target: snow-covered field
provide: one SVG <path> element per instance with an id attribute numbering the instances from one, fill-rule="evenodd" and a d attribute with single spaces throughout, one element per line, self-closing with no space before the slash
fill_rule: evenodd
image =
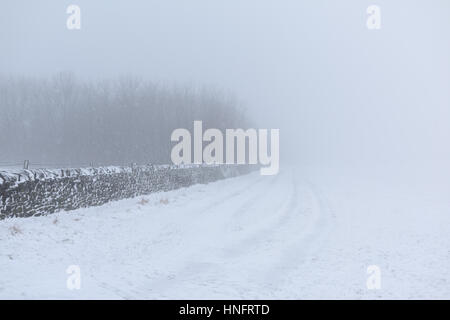
<path id="1" fill-rule="evenodd" d="M 446 185 L 417 183 L 413 181 L 386 181 L 374 174 L 369 180 L 361 175 L 329 174 L 325 171 L 285 168 L 276 176 L 260 176 L 257 172 L 244 176 L 178 190 L 114 202 L 98 207 L 60 213 L 48 216 L 0 221 L 0 298 L 16 298 L 23 299 L 44 298 L 203 299 L 263 299 L 348 298 L 365 299 L 388 298 L 450 298 L 450 190 Z M 66 285 L 67 278 L 66 269 L 71 265 L 80 266 L 81 290 L 69 290 Z M 381 289 L 369 290 L 366 285 L 368 265 L 377 265 L 381 271 Z"/>

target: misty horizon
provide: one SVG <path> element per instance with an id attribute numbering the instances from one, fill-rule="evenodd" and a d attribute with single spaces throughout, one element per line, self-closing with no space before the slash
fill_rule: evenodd
<path id="1" fill-rule="evenodd" d="M 442 165 L 450 159 L 449 150 L 445 146 L 450 134 L 450 129 L 445 120 L 449 117 L 450 45 L 441 31 L 450 30 L 450 23 L 444 12 L 450 7 L 447 1 L 432 1 L 436 6 L 425 6 L 426 1 L 377 1 L 383 9 L 382 29 L 374 31 L 367 30 L 365 9 L 370 3 L 355 1 L 300 3 L 296 1 L 231 1 L 214 3 L 210 1 L 133 1 L 133 6 L 122 3 L 78 0 L 77 4 L 82 10 L 82 26 L 80 30 L 67 30 L 65 8 L 72 2 L 38 1 L 21 6 L 21 1 L 8 1 L 1 7 L 0 34 L 3 45 L 0 55 L 0 72 L 7 75 L 40 76 L 49 77 L 61 71 L 72 71 L 80 79 L 108 79 L 127 74 L 162 83 L 212 87 L 235 94 L 261 127 L 281 129 L 282 162 L 300 161 L 307 164 L 383 163 L 401 165 L 405 162 L 430 164 L 439 161 Z"/>

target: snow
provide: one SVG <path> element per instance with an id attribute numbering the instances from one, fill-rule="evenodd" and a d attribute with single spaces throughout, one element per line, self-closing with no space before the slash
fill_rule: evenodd
<path id="1" fill-rule="evenodd" d="M 277 176 L 260 176 L 257 172 L 216 182 L 109 203 L 100 207 L 82 209 L 40 217 L 6 219 L 0 222 L 0 298 L 34 299 L 38 298 L 85 299 L 275 299 L 342 298 L 369 299 L 450 298 L 450 201 L 447 184 L 417 182 L 398 179 L 385 180 L 379 175 L 363 175 L 284 167 Z M 371 265 L 378 265 L 381 271 L 381 290 L 370 290 L 366 287 L 367 269 Z M 81 290 L 68 290 L 66 269 L 71 265 L 79 265 L 81 273 Z"/>

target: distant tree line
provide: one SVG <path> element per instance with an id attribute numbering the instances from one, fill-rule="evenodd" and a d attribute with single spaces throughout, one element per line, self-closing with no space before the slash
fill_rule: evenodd
<path id="1" fill-rule="evenodd" d="M 192 130 L 193 120 L 203 120 L 204 127 L 223 129 L 244 127 L 248 125 L 243 109 L 235 98 L 217 90 L 163 85 L 142 80 L 133 76 L 121 77 L 113 80 L 92 82 L 80 81 L 71 73 L 60 73 L 49 79 L 4 76 L 0 77 L 0 162 L 5 162 L 29 159 L 32 165 L 41 165 L 61 164 L 77 166 L 82 165 L 120 165 L 156 163 L 170 163 L 170 151 L 173 144 L 170 140 L 171 132 L 177 128 L 186 128 Z"/>

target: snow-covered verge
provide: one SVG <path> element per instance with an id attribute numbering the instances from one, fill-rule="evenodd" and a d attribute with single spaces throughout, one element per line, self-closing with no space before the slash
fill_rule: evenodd
<path id="1" fill-rule="evenodd" d="M 158 191 L 174 189 L 200 183 L 206 183 L 250 172 L 249 166 L 187 165 L 177 166 L 161 165 L 155 166 L 149 165 L 147 166 L 87 168 L 77 169 L 45 169 L 23 170 L 6 170 L 0 171 L 0 219 L 8 217 L 26 217 L 47 214 L 62 210 L 72 210 L 77 208 L 101 205 L 110 201 L 133 197 Z"/>
<path id="2" fill-rule="evenodd" d="M 342 298 L 371 299 L 450 298 L 450 203 L 448 186 L 435 183 L 426 184 L 409 181 L 387 181 L 376 175 L 368 177 L 341 173 L 283 168 L 277 176 L 260 176 L 257 172 L 204 185 L 199 185 L 109 203 L 105 205 L 40 217 L 6 219 L 0 222 L 0 298 L 51 298 L 196 299 L 230 298 L 235 299 L 267 299 Z M 381 289 L 369 290 L 366 285 L 368 265 L 377 265 L 381 272 Z M 81 290 L 69 290 L 66 285 L 69 275 L 65 272 L 70 265 L 80 266 Z"/>

